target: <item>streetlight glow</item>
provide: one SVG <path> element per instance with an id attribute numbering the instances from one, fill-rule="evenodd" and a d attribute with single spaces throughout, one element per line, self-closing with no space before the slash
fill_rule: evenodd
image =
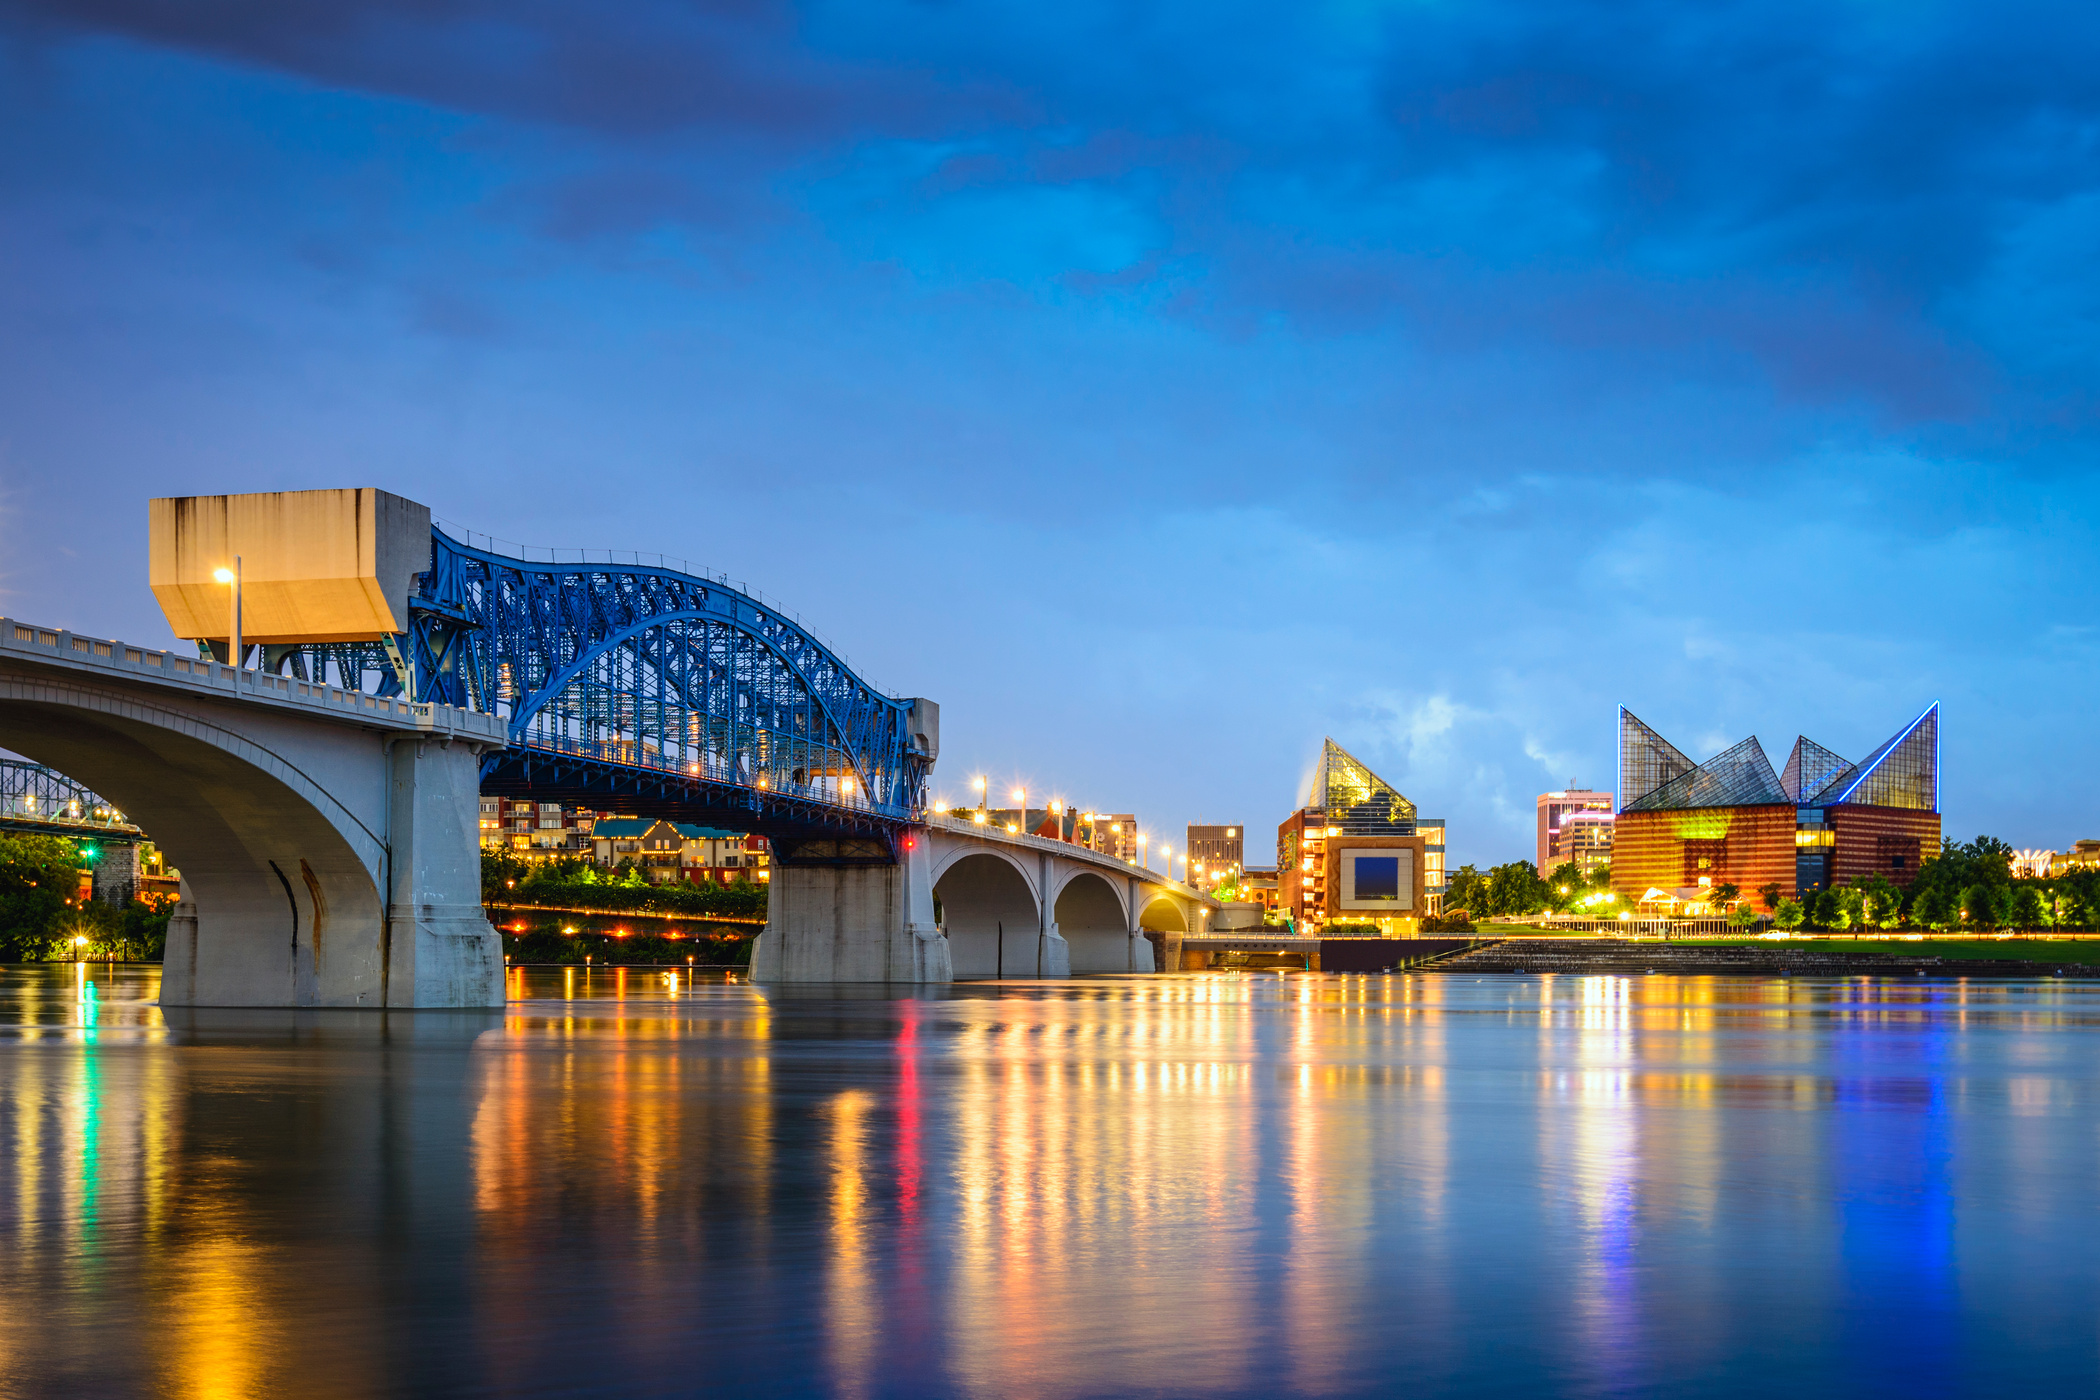
<path id="1" fill-rule="evenodd" d="M 221 584 L 232 584 L 235 580 L 235 576 L 232 570 L 222 567 L 215 570 L 214 575 L 215 581 Z"/>

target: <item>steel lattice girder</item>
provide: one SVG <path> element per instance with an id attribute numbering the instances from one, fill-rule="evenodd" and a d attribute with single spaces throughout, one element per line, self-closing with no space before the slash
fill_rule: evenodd
<path id="1" fill-rule="evenodd" d="M 910 743 L 910 703 L 876 693 L 801 626 L 748 595 L 719 582 L 656 566 L 528 561 L 472 547 L 433 529 L 433 558 L 410 605 L 411 632 L 388 644 L 301 648 L 293 667 L 337 684 L 499 713 L 510 721 L 511 747 L 483 764 L 486 790 L 639 798 L 648 792 L 653 810 L 749 814 L 747 829 L 856 834 L 892 830 L 922 814 L 929 760 Z M 553 765 L 520 762 L 523 752 L 568 761 Z"/>

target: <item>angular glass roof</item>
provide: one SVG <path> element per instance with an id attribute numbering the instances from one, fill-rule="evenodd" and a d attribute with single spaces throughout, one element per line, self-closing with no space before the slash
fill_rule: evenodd
<path id="1" fill-rule="evenodd" d="M 1804 737 L 1798 737 L 1780 777 L 1780 782 L 1787 795 L 1798 803 L 1818 791 L 1832 779 L 1850 767 L 1849 762 L 1834 752 Z"/>
<path id="2" fill-rule="evenodd" d="M 1757 739 L 1753 735 L 1624 807 L 1623 811 L 1650 811 L 1769 804 L 1791 804 L 1794 799 L 1786 792 Z"/>
<path id="3" fill-rule="evenodd" d="M 1417 810 L 1414 804 L 1327 737 L 1306 805 L 1324 808 L 1328 824 L 1339 827 L 1348 834 L 1411 835 Z"/>
<path id="4" fill-rule="evenodd" d="M 1696 767 L 1693 761 L 1621 705 L 1620 727 L 1619 796 L 1622 810 L 1631 809 L 1635 803 Z"/>
<path id="5" fill-rule="evenodd" d="M 1804 805 L 1833 805 L 1841 803 L 1936 811 L 1939 771 L 1938 702 L 1934 702 L 1925 712 L 1863 760 L 1829 779 Z"/>

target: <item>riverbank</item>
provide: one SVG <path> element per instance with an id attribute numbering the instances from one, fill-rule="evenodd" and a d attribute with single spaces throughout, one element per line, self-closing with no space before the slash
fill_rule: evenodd
<path id="1" fill-rule="evenodd" d="M 1458 973 L 1513 973 L 1589 975 L 1687 974 L 1990 977 L 2100 977 L 2100 940 L 1965 941 L 1934 946 L 1921 942 L 1849 939 L 1636 941 L 1604 938 L 1505 938 L 1432 965 L 1427 971 Z"/>

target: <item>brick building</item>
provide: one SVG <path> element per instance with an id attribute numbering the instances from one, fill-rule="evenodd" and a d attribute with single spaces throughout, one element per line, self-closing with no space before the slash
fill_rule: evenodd
<path id="1" fill-rule="evenodd" d="M 1621 707 L 1620 807 L 1613 825 L 1611 868 L 1614 890 L 1635 901 L 1656 905 L 1705 903 L 1705 892 L 1724 883 L 1736 886 L 1743 901 L 1774 884 L 1786 896 L 1878 875 L 1904 886 L 1941 846 L 1941 817 L 1938 809 L 1938 707 L 1936 703 L 1858 764 L 1804 738 L 1798 738 L 1783 770 L 1775 771 L 1754 735 L 1702 763 L 1695 763 Z"/>
<path id="2" fill-rule="evenodd" d="M 1444 821 L 1420 817 L 1412 802 L 1328 738 L 1305 805 L 1279 825 L 1277 883 L 1274 904 L 1300 931 L 1314 931 L 1334 923 L 1374 924 L 1384 936 L 1412 936 L 1423 916 L 1439 912 L 1445 888 Z"/>

